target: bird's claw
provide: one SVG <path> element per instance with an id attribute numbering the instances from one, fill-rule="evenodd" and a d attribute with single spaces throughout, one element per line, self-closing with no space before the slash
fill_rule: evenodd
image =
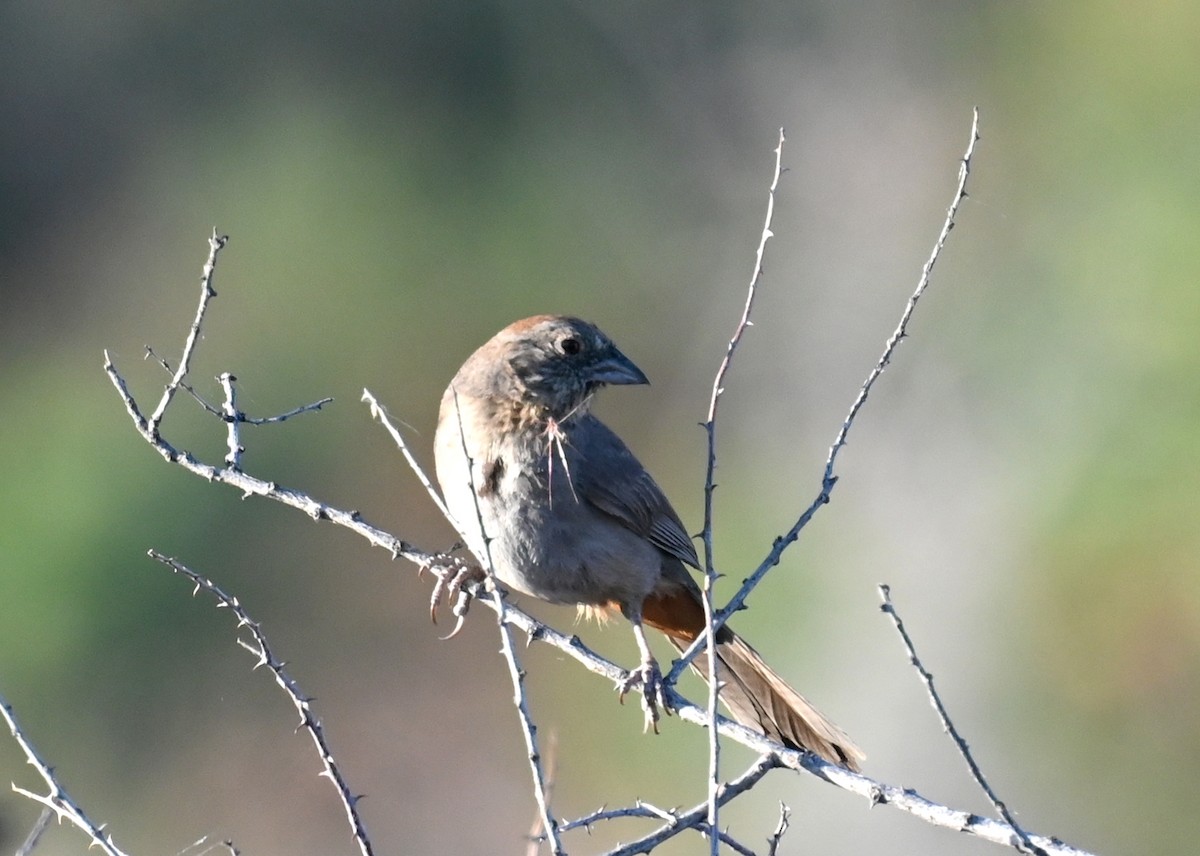
<path id="1" fill-rule="evenodd" d="M 438 608 L 443 599 L 452 604 L 450 613 L 456 617 L 455 627 L 443 639 L 453 638 L 462 628 L 473 594 L 473 587 L 485 580 L 485 575 L 479 566 L 465 561 L 456 557 L 442 556 L 437 563 L 431 563 L 428 567 L 437 579 L 430 597 L 430 620 L 436 625 Z"/>
<path id="2" fill-rule="evenodd" d="M 665 687 L 660 669 L 655 661 L 651 660 L 641 664 L 638 668 L 630 671 L 624 679 L 618 683 L 619 702 L 623 704 L 626 695 L 634 688 L 640 688 L 642 696 L 642 706 L 645 716 L 644 730 L 659 733 L 658 723 L 661 717 L 660 712 L 672 715 L 673 709 L 665 691 Z"/>

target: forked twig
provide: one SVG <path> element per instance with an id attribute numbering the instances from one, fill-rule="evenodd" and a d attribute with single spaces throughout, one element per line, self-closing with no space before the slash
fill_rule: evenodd
<path id="1" fill-rule="evenodd" d="M 768 839 L 769 848 L 767 852 L 767 856 L 776 856 L 780 844 L 790 825 L 791 810 L 785 803 L 780 802 L 780 817 L 776 828 L 772 834 Z"/>
<path id="2" fill-rule="evenodd" d="M 196 391 L 194 387 L 182 379 L 177 387 L 190 394 L 195 401 L 208 413 L 224 421 L 233 419 L 242 424 L 257 426 L 281 423 L 301 414 L 318 411 L 335 399 L 326 397 L 314 402 L 296 407 L 277 415 L 266 417 L 252 417 L 238 410 L 232 417 L 224 408 L 219 408 L 211 404 Z M 148 344 L 145 349 L 145 358 L 154 360 L 169 374 L 174 374 L 168 361 L 156 353 Z M 230 380 L 237 381 L 232 376 Z"/>
<path id="3" fill-rule="evenodd" d="M 874 385 L 889 363 L 900 342 L 906 337 L 908 325 L 920 300 L 931 281 L 931 274 L 952 229 L 961 204 L 967 197 L 967 182 L 976 145 L 979 139 L 979 116 L 977 108 L 973 113 L 969 142 L 961 161 L 957 186 L 942 227 L 916 286 L 903 311 L 897 326 L 885 345 L 881 356 L 869 373 L 852 404 L 830 448 L 823 473 L 820 489 L 816 497 L 784 535 L 776 538 L 771 550 L 729 601 L 714 617 L 715 630 L 724 625 L 731 615 L 743 608 L 746 599 L 766 573 L 779 564 L 783 554 L 820 508 L 828 503 L 837 479 L 835 472 L 836 461 L 858 414 Z M 704 638 L 698 638 L 684 653 L 672 669 L 670 677 L 673 681 L 705 644 Z"/>
<path id="4" fill-rule="evenodd" d="M 270 670 L 276 682 L 289 698 L 300 717 L 299 727 L 308 733 L 316 748 L 324 769 L 323 775 L 328 778 L 335 788 L 350 825 L 354 839 L 363 856 L 373 856 L 373 849 L 357 807 L 361 796 L 352 793 L 330 749 L 322 726 L 311 705 L 312 699 L 303 693 L 296 681 L 284 670 L 284 664 L 276 658 L 259 624 L 250 617 L 237 598 L 228 594 L 209 579 L 195 572 L 174 558 L 166 556 L 152 549 L 147 555 L 194 583 L 193 595 L 203 590 L 215 599 L 219 608 L 227 609 L 236 616 L 238 628 L 246 627 L 254 641 L 250 643 L 239 637 L 237 643 L 257 658 L 256 668 L 263 666 Z"/>
<path id="5" fill-rule="evenodd" d="M 281 486 L 274 482 L 257 478 L 231 466 L 216 466 L 199 461 L 188 452 L 178 450 L 158 433 L 150 430 L 149 422 L 142 414 L 126 383 L 105 351 L 103 367 L 117 391 L 139 434 L 167 461 L 181 466 L 206 481 L 231 485 L 241 491 L 243 498 L 258 496 L 271 499 L 300 510 L 314 520 L 327 520 L 356 532 L 373 544 L 405 558 L 420 566 L 430 567 L 442 560 L 441 556 L 420 549 L 379 528 L 366 523 L 357 511 L 340 509 L 314 499 L 306 493 Z"/>
<path id="6" fill-rule="evenodd" d="M 12 708 L 4 698 L 0 696 L 0 716 L 6 723 L 29 764 L 37 770 L 49 790 L 47 795 L 38 794 L 13 784 L 12 791 L 42 805 L 59 819 L 60 823 L 65 820 L 79 829 L 90 839 L 90 847 L 96 847 L 109 856 L 127 856 L 116 844 L 111 835 L 105 832 L 103 825 L 96 825 L 73 800 L 58 780 L 54 770 L 41 759 L 21 728 Z M 31 837 L 36 843 L 36 837 L 31 833 Z"/>
<path id="7" fill-rule="evenodd" d="M 718 844 L 723 842 L 741 852 L 746 852 L 745 848 L 730 839 L 722 833 L 712 834 L 716 828 L 707 822 L 709 807 L 707 799 L 688 811 L 680 813 L 671 812 L 664 825 L 637 840 L 608 851 L 604 856 L 631 856 L 648 853 L 657 846 L 688 829 L 695 828 L 704 832 Z M 781 765 L 775 754 L 768 753 L 760 758 L 738 778 L 718 787 L 717 799 L 722 805 L 750 789 L 770 771 Z"/>
<path id="8" fill-rule="evenodd" d="M 707 836 L 714 827 L 707 821 L 707 800 L 684 812 L 659 808 L 640 799 L 631 806 L 614 809 L 602 808 L 574 820 L 562 822 L 560 831 L 565 832 L 581 828 L 591 832 L 592 827 L 601 822 L 630 818 L 658 819 L 667 821 L 666 825 L 630 843 L 618 846 L 614 853 L 649 853 L 654 847 L 687 830 L 693 829 Z M 777 757 L 770 753 L 761 757 L 741 777 L 718 788 L 718 799 L 723 806 L 748 791 L 772 769 L 782 766 Z M 720 833 L 714 838 L 740 853 L 750 851 L 726 833 Z"/>
<path id="9" fill-rule="evenodd" d="M 147 429 L 152 435 L 156 435 L 162 419 L 169 404 L 190 370 L 190 362 L 196 346 L 202 323 L 209 301 L 216 296 L 212 283 L 218 256 L 228 241 L 228 236 L 219 236 L 214 228 L 209 240 L 210 250 L 201 275 L 202 294 L 199 306 L 188 333 L 178 368 L 166 387 L 160 401 L 148 420 Z"/>

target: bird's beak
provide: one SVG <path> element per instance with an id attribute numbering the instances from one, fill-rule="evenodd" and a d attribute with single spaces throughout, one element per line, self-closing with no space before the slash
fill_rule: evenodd
<path id="1" fill-rule="evenodd" d="M 649 380 L 643 372 L 627 357 L 614 347 L 593 366 L 590 379 L 596 383 L 619 385 L 635 385 L 648 384 Z"/>

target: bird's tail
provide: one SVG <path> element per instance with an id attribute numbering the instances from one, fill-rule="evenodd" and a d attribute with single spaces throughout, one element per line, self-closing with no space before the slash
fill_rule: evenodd
<path id="1" fill-rule="evenodd" d="M 791 747 L 807 749 L 829 761 L 857 771 L 865 755 L 842 730 L 819 711 L 764 662 L 756 650 L 731 630 L 727 640 L 717 639 L 717 679 L 723 686 L 719 695 L 735 720 Z M 707 678 L 708 664 L 703 654 L 694 661 L 698 671 Z"/>
<path id="2" fill-rule="evenodd" d="M 865 755 L 842 730 L 828 719 L 766 664 L 759 653 L 726 625 L 717 632 L 717 680 L 721 685 L 720 698 L 736 721 L 792 748 L 808 750 L 831 762 L 857 771 Z M 673 645 L 682 653 L 706 626 L 699 596 L 686 586 L 672 591 L 659 593 L 646 600 L 643 607 L 643 620 L 665 634 Z M 692 666 L 706 681 L 708 674 L 707 653 L 701 653 L 692 662 Z"/>

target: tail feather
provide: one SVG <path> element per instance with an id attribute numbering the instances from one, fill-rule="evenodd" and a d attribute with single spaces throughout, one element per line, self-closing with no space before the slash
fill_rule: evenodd
<path id="1" fill-rule="evenodd" d="M 767 665 L 755 649 L 731 631 L 717 636 L 717 677 L 722 686 L 720 697 L 734 719 L 741 724 L 759 731 L 791 748 L 806 749 L 831 762 L 857 772 L 865 755 L 842 730 L 826 717 Z M 707 654 L 700 654 L 693 662 L 694 669 L 707 679 L 708 671 Z M 670 640 L 680 652 L 692 641 L 670 636 Z"/>
<path id="2" fill-rule="evenodd" d="M 865 755 L 844 732 L 822 714 L 763 661 L 759 653 L 726 625 L 717 634 L 717 679 L 722 686 L 720 698 L 736 721 L 792 748 L 809 750 L 829 761 L 857 772 Z M 699 590 L 680 565 L 678 570 L 683 580 L 674 586 L 665 586 L 646 599 L 642 607 L 642 620 L 663 633 L 678 650 L 683 651 L 702 632 L 706 622 Z M 707 681 L 708 660 L 705 652 L 692 661 L 693 668 Z"/>

